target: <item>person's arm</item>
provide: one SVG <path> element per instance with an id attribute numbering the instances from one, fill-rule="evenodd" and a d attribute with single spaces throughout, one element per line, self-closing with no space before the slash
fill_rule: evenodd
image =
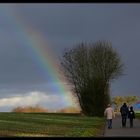
<path id="1" fill-rule="evenodd" d="M 104 115 L 105 116 L 106 116 L 106 112 L 107 113 L 105 108 Z"/>
<path id="2" fill-rule="evenodd" d="M 130 112 L 128 110 L 128 118 L 130 118 Z"/>
<path id="3" fill-rule="evenodd" d="M 129 108 L 127 106 L 127 113 L 129 113 Z"/>

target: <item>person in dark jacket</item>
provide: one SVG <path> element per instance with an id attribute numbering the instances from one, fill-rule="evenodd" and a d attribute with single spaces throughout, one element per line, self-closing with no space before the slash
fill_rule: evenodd
<path id="1" fill-rule="evenodd" d="M 126 127 L 126 123 L 128 115 L 129 110 L 125 102 L 121 107 L 120 109 L 122 120 L 122 127 Z"/>
<path id="2" fill-rule="evenodd" d="M 131 105 L 128 115 L 128 117 L 130 121 L 130 126 L 132 129 L 133 125 L 133 119 L 135 119 L 135 113 L 132 106 Z"/>

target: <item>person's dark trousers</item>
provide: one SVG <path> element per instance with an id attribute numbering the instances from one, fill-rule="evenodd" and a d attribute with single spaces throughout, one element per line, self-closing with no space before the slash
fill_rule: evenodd
<path id="1" fill-rule="evenodd" d="M 113 128 L 112 127 L 112 119 L 107 119 L 107 124 L 109 129 Z"/>
<path id="2" fill-rule="evenodd" d="M 130 118 L 130 127 L 133 127 L 133 118 Z"/>
<path id="3" fill-rule="evenodd" d="M 125 127 L 126 125 L 127 116 L 125 115 L 123 115 L 122 118 L 122 126 Z"/>

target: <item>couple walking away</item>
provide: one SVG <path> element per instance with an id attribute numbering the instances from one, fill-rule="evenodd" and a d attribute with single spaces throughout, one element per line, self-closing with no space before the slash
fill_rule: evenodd
<path id="1" fill-rule="evenodd" d="M 128 108 L 125 102 L 121 107 L 120 109 L 122 120 L 122 127 L 126 127 L 126 123 L 127 117 L 129 118 L 130 122 L 130 126 L 132 129 L 133 125 L 133 119 L 135 119 L 135 113 L 132 106 L 130 107 L 130 111 Z M 104 115 L 105 115 L 107 119 L 107 123 L 108 129 L 111 129 L 112 127 L 112 119 L 115 118 L 115 114 L 113 109 L 109 103 L 106 109 L 105 108 Z"/>
<path id="2" fill-rule="evenodd" d="M 132 106 L 131 106 L 129 110 L 125 102 L 121 107 L 120 109 L 122 120 L 122 127 L 126 127 L 126 121 L 128 117 L 130 122 L 130 126 L 132 129 L 133 125 L 133 119 L 135 119 L 135 113 Z"/>

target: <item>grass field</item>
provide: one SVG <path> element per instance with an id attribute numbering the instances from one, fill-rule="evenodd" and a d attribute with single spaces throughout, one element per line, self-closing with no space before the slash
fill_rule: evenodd
<path id="1" fill-rule="evenodd" d="M 1 112 L 0 115 L 0 136 L 26 136 L 33 136 L 58 137 L 83 137 L 100 136 L 102 130 L 104 126 L 104 122 L 105 122 L 104 118 L 94 117 L 90 117 L 82 116 L 78 114 L 69 114 L 41 113 L 6 113 Z"/>
<path id="2" fill-rule="evenodd" d="M 140 119 L 140 111 L 135 111 L 136 118 L 139 119 Z"/>

